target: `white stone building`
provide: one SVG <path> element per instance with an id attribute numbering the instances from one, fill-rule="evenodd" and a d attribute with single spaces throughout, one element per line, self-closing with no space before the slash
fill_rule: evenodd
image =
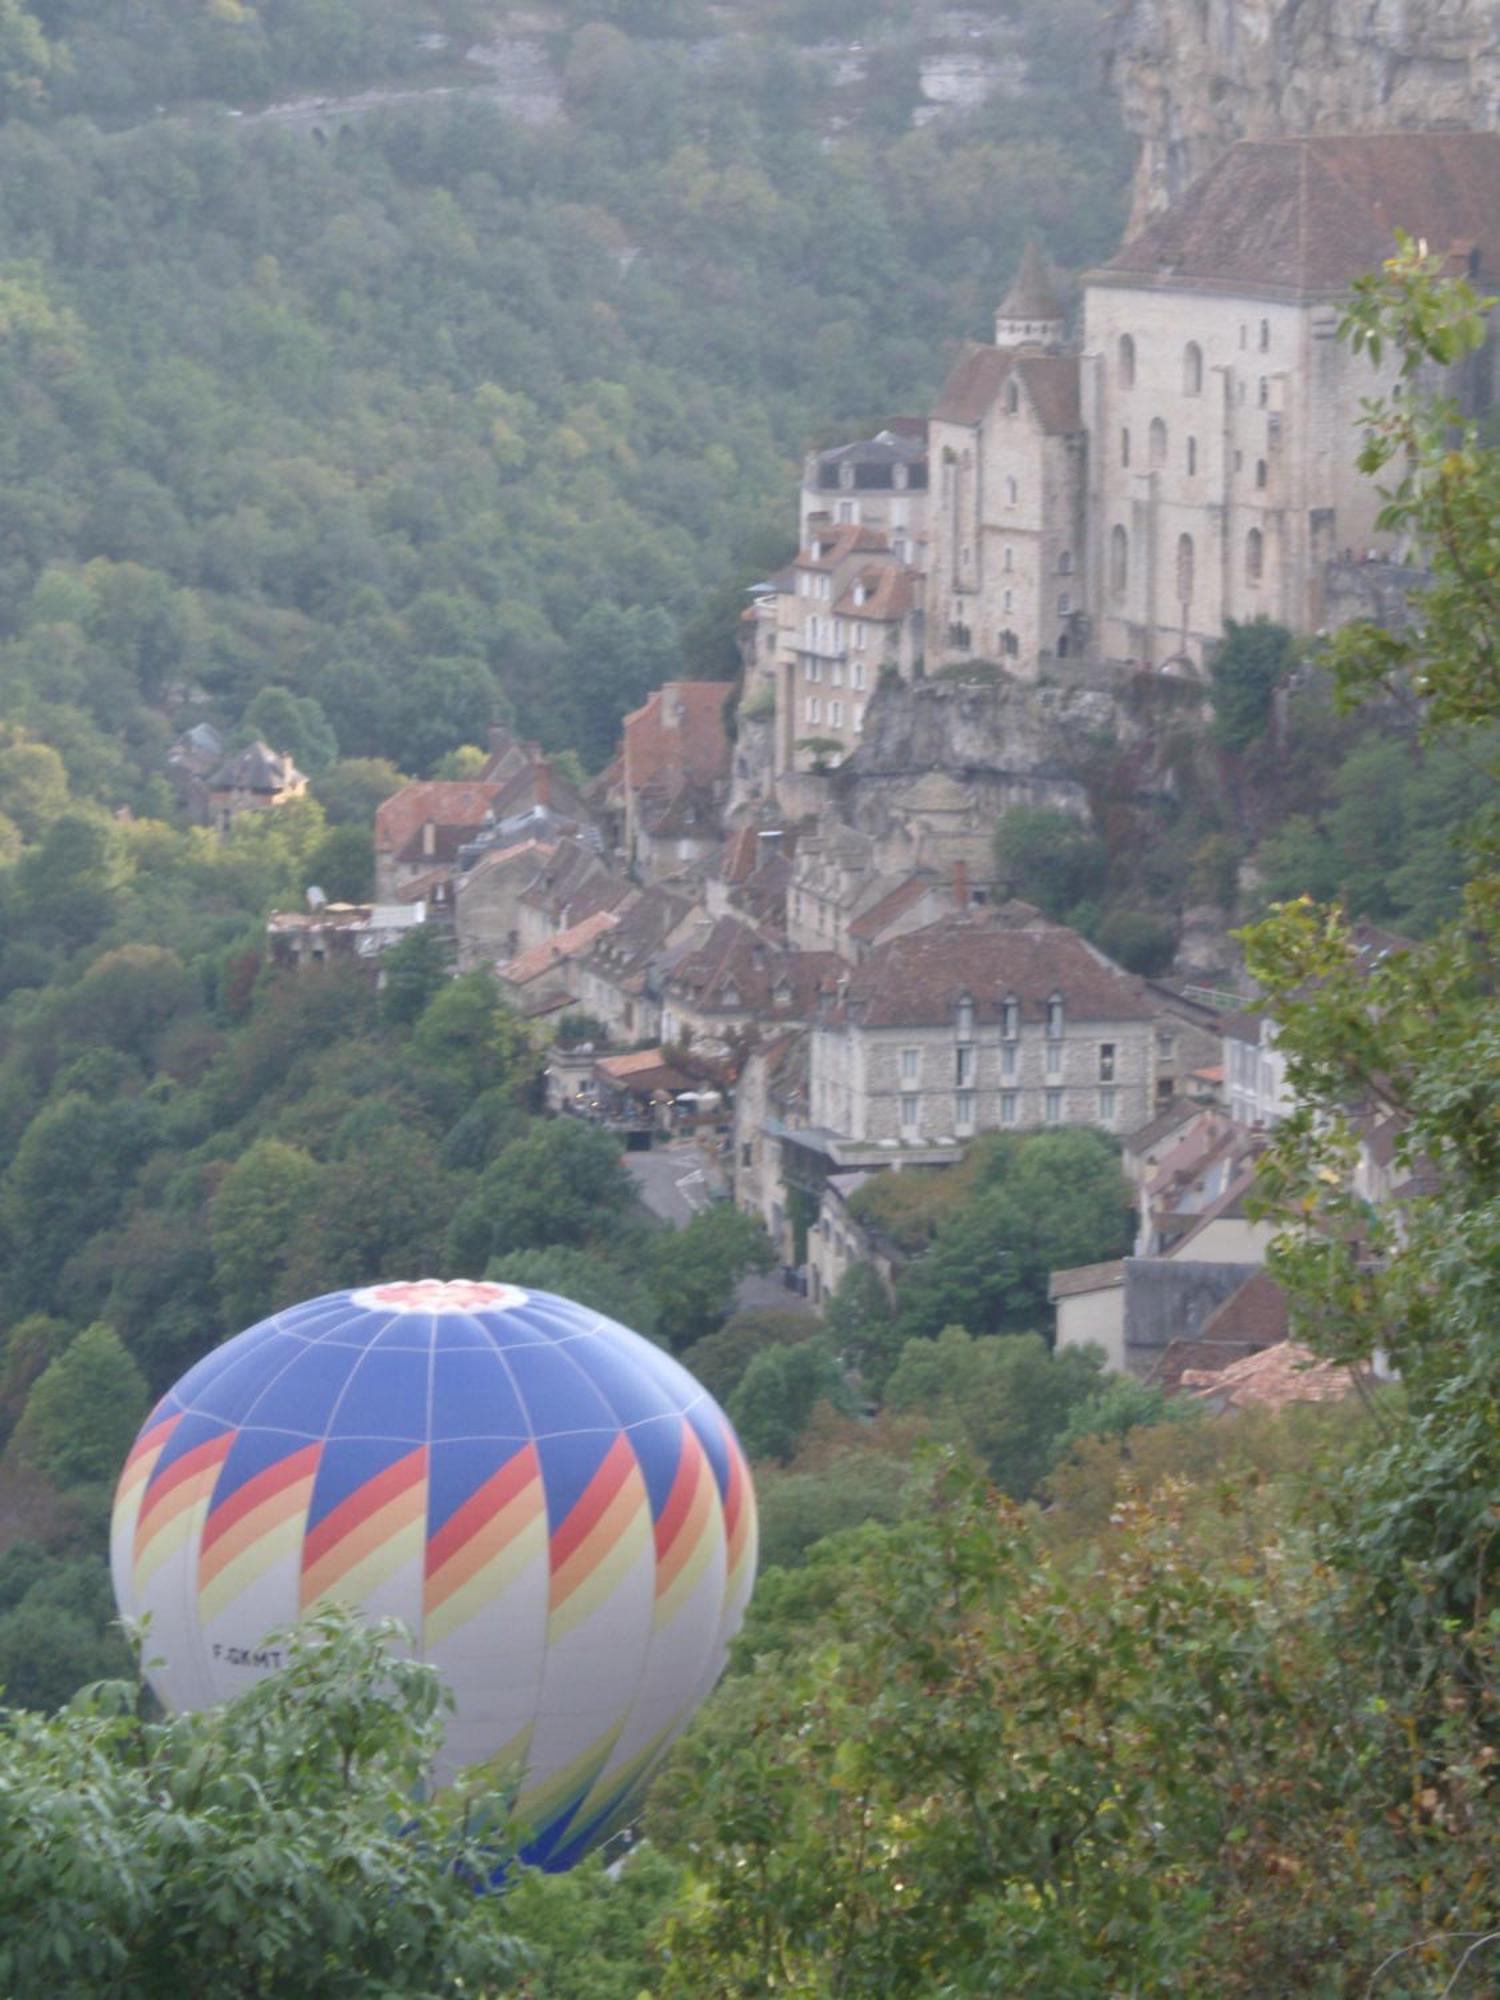
<path id="1" fill-rule="evenodd" d="M 1117 967 L 1076 933 L 1048 921 L 1023 904 L 975 917 L 952 916 L 881 946 L 843 979 L 812 1027 L 808 1116 L 812 1125 L 845 1139 L 899 1150 L 953 1142 L 982 1131 L 1088 1125 L 1124 1133 L 1147 1123 L 1155 1106 L 1156 1024 L 1165 1004 L 1149 983 Z"/>

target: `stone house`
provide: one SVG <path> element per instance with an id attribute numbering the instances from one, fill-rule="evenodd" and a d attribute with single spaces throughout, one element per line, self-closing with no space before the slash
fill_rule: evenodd
<path id="1" fill-rule="evenodd" d="M 1064 319 L 1036 245 L 1029 245 L 1013 288 L 998 310 L 994 346 L 969 345 L 959 354 L 934 408 L 929 430 L 933 480 L 927 566 L 927 649 L 929 665 L 981 658 L 1033 675 L 1044 658 L 1077 654 L 1086 642 L 1086 503 L 1088 441 L 1080 400 L 1080 359 L 1063 352 Z"/>
<path id="2" fill-rule="evenodd" d="M 207 780 L 209 822 L 220 835 L 227 834 L 236 819 L 247 813 L 272 810 L 306 795 L 308 780 L 289 756 L 275 751 L 258 739 L 221 763 Z"/>
<path id="3" fill-rule="evenodd" d="M 554 848 L 536 839 L 525 839 L 506 846 L 485 850 L 452 883 L 458 970 L 463 971 L 507 961 L 521 951 L 520 898 L 531 886 Z"/>
<path id="4" fill-rule="evenodd" d="M 777 773 L 806 770 L 848 754 L 860 741 L 870 697 L 883 678 L 911 679 L 922 660 L 922 602 L 918 573 L 898 560 L 883 529 L 851 523 L 815 531 L 793 562 L 776 599 L 778 672 L 774 756 Z M 809 743 L 825 745 L 821 752 L 799 747 Z"/>
<path id="5" fill-rule="evenodd" d="M 900 417 L 891 419 L 874 437 L 808 454 L 805 460 L 799 512 L 799 546 L 805 547 L 815 535 L 837 526 L 862 525 L 882 530 L 898 563 L 918 563 L 925 540 L 929 477 L 927 419 L 919 417 Z"/>
<path id="6" fill-rule="evenodd" d="M 721 1045 L 751 1033 L 774 1033 L 779 1027 L 807 1024 L 816 1008 L 824 985 L 832 982 L 843 967 L 833 953 L 789 951 L 740 918 L 728 916 L 707 923 L 663 975 L 662 1041 L 670 1044 L 685 1038 Z"/>
<path id="7" fill-rule="evenodd" d="M 1500 265 L 1500 133 L 1393 132 L 1242 142 L 1230 148 L 1184 195 L 1085 279 L 1082 406 L 1090 440 L 1091 575 L 1100 653 L 1150 666 L 1201 664 L 1229 620 L 1266 615 L 1304 633 L 1328 624 L 1327 573 L 1348 555 L 1399 559 L 1405 554 L 1376 523 L 1382 504 L 1374 483 L 1356 469 L 1363 399 L 1391 388 L 1399 362 L 1389 355 L 1378 369 L 1334 337 L 1350 284 L 1391 256 L 1398 226 L 1479 279 L 1480 290 Z M 1488 406 L 1493 391 L 1493 352 L 1465 364 L 1452 385 L 1472 407 Z"/>
<path id="8" fill-rule="evenodd" d="M 569 930 L 599 910 L 618 910 L 638 892 L 632 883 L 611 868 L 593 840 L 566 834 L 557 838 L 518 897 L 516 907 L 520 950 L 534 948 L 564 930 Z"/>
<path id="9" fill-rule="evenodd" d="M 267 921 L 266 930 L 271 962 L 280 970 L 295 971 L 334 961 L 373 964 L 380 956 L 428 919 L 423 903 L 401 902 L 387 905 L 327 903 L 304 911 L 276 912 Z"/>
<path id="10" fill-rule="evenodd" d="M 627 866 L 642 880 L 658 880 L 675 873 L 712 848 L 720 838 L 719 819 L 730 776 L 731 754 L 724 709 L 734 689 L 727 682 L 667 682 L 623 721 L 623 760 L 624 842 Z"/>
<path id="11" fill-rule="evenodd" d="M 807 1127 L 810 1034 L 804 1029 L 791 1029 L 773 1035 L 748 1051 L 736 1086 L 734 1106 L 732 1188 L 736 1205 L 762 1222 L 783 1265 L 791 1268 L 803 1261 L 788 1200 L 788 1179 L 783 1153 L 783 1136 Z"/>
<path id="12" fill-rule="evenodd" d="M 440 867 L 450 874 L 456 870 L 460 848 L 492 819 L 494 804 L 504 788 L 502 782 L 482 779 L 413 781 L 400 789 L 377 807 L 374 824 L 375 885 L 377 901 L 394 900 L 403 883 Z"/>
<path id="13" fill-rule="evenodd" d="M 628 1044 L 659 1040 L 662 1028 L 662 969 L 670 960 L 674 945 L 686 938 L 703 915 L 698 901 L 671 886 L 657 884 L 643 890 L 615 912 L 618 922 L 600 933 L 577 967 L 579 1007 L 603 1022 L 613 1043 Z"/>
<path id="14" fill-rule="evenodd" d="M 879 947 L 843 978 L 813 1025 L 811 1056 L 812 1123 L 855 1140 L 906 1147 L 959 1139 L 986 1130 L 1032 1130 L 1080 1123 L 1124 1133 L 1147 1122 L 1155 1104 L 1155 1028 L 1165 1004 L 1144 980 L 1121 970 L 1077 934 L 1020 905 L 944 919 Z"/>

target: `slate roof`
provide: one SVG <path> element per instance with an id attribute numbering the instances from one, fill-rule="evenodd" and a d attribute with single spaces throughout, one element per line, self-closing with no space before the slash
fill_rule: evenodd
<path id="1" fill-rule="evenodd" d="M 979 425 L 1012 373 L 1022 382 L 1043 431 L 1050 435 L 1071 435 L 1082 430 L 1079 359 L 1075 356 L 1053 356 L 965 343 L 949 373 L 933 411 L 934 420 L 969 426 Z"/>
<path id="2" fill-rule="evenodd" d="M 850 977 L 842 999 L 829 1016 L 865 1028 L 919 1028 L 951 1023 L 961 997 L 972 1000 L 976 1025 L 999 1025 L 1003 1001 L 1016 1000 L 1023 1025 L 1043 1022 L 1050 997 L 1062 996 L 1065 1019 L 1119 1022 L 1153 1019 L 1158 1011 L 1144 980 L 1117 967 L 1075 932 L 1048 922 L 1023 928 L 954 915 L 877 947 Z"/>
<path id="3" fill-rule="evenodd" d="M 1048 1298 L 1051 1303 L 1062 1298 L 1081 1295 L 1122 1286 L 1124 1282 L 1124 1260 L 1114 1260 L 1052 1272 L 1049 1277 Z"/>
<path id="4" fill-rule="evenodd" d="M 1055 294 L 1047 261 L 1034 239 L 1028 239 L 1015 279 L 998 310 L 998 317 L 1003 320 L 1030 321 L 1060 321 L 1064 316 L 1062 307 Z"/>
<path id="5" fill-rule="evenodd" d="M 913 875 L 882 896 L 849 924 L 848 929 L 850 937 L 863 941 L 876 938 L 885 928 L 918 903 L 932 890 L 938 886 L 938 878 L 930 874 L 919 873 Z"/>
<path id="6" fill-rule="evenodd" d="M 221 764 L 208 781 L 212 791 L 247 791 L 270 797 L 277 796 L 303 778 L 291 757 L 275 751 L 258 739 Z"/>
<path id="7" fill-rule="evenodd" d="M 1394 252 L 1397 227 L 1427 242 L 1432 250 L 1466 259 L 1471 248 L 1479 252 L 1480 270 L 1500 270 L 1500 133 L 1405 132 L 1242 141 L 1228 149 L 1173 206 L 1127 242 L 1101 270 L 1089 273 L 1089 283 L 1158 284 L 1301 300 L 1342 296 L 1356 277 L 1377 267 Z"/>
<path id="8" fill-rule="evenodd" d="M 712 924 L 705 937 L 695 940 L 673 968 L 668 982 L 672 990 L 703 1011 L 750 1015 L 762 1023 L 808 1019 L 822 989 L 844 969 L 844 961 L 834 952 L 786 952 L 747 923 L 733 917 L 721 917 Z"/>

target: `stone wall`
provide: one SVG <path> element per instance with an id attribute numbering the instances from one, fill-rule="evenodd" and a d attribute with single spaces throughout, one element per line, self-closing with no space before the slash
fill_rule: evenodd
<path id="1" fill-rule="evenodd" d="M 1131 227 L 1167 206 L 1234 140 L 1306 133 L 1439 128 L 1494 130 L 1500 123 L 1500 12 L 1491 0 L 1121 0 L 1111 57 L 1112 75 L 1127 126 L 1142 142 Z"/>

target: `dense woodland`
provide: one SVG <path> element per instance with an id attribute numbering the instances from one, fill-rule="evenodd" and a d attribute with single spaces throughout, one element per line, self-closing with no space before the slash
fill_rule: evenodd
<path id="1" fill-rule="evenodd" d="M 885 16 L 812 0 L 759 10 L 732 75 L 693 66 L 707 10 L 655 0 L 558 12 L 567 122 L 530 131 L 479 107 L 381 113 L 323 146 L 215 109 L 427 72 L 417 36 L 480 32 L 485 9 L 354 0 L 0 4 L 0 1586 L 1 1986 L 40 1993 L 483 1992 L 588 2000 L 744 1995 L 1479 1994 L 1494 1970 L 1496 1187 L 1495 855 L 1474 815 L 1492 798 L 1497 676 L 1484 612 L 1500 499 L 1492 456 L 1457 452 L 1410 522 L 1443 558 L 1423 641 L 1310 660 L 1269 627 L 1232 635 L 1218 668 L 1213 731 L 1178 717 L 1148 794 L 1101 744 L 1089 828 L 1011 816 L 996 837 L 1015 886 L 1140 965 L 1163 963 L 1187 907 L 1245 915 L 1308 890 L 1434 942 L 1364 988 L 1348 974 L 1340 921 L 1293 903 L 1251 940 L 1310 1102 L 1273 1166 L 1300 1331 L 1336 1359 L 1396 1356 L 1402 1390 L 1276 1421 L 1208 1420 L 1046 1348 L 1046 1272 L 1127 1246 L 1129 1197 L 1108 1144 L 1082 1132 L 983 1141 L 942 1180 L 877 1181 L 860 1199 L 903 1261 L 894 1298 L 857 1271 L 824 1316 L 732 1313 L 736 1280 L 768 1257 L 757 1231 L 724 1208 L 673 1235 L 648 1225 L 609 1142 L 538 1113 L 540 1052 L 483 974 L 457 979 L 425 935 L 398 948 L 381 992 L 354 971 L 270 972 L 262 920 L 313 882 L 361 893 L 374 805 L 504 719 L 597 767 L 626 708 L 671 671 L 726 671 L 739 586 L 782 554 L 799 451 L 927 396 L 953 336 L 978 333 L 1030 230 L 1075 269 L 1111 245 L 1129 159 L 1095 66 L 1089 5 L 1016 8 L 1034 79 L 1028 96 L 916 131 L 898 63 L 871 115 L 831 145 L 808 42 Z M 485 1272 L 572 1293 L 672 1347 L 728 1407 L 758 1468 L 766 1569 L 731 1676 L 658 1787 L 630 1864 L 473 1898 L 471 1834 L 438 1802 L 411 1825 L 411 1787 L 442 1712 L 420 1670 L 390 1686 L 374 1639 L 330 1622 L 309 1635 L 290 1677 L 217 1718 L 140 1719 L 129 1691 L 74 1692 L 127 1666 L 100 1551 L 113 1474 L 150 1398 L 228 1331 L 309 1291 L 423 1269 Z M 218 840 L 182 823 L 164 761 L 175 731 L 201 717 L 289 748 L 314 776 L 312 797 Z M 1370 1090 L 1400 1108 L 1444 1185 L 1393 1232 L 1337 1193 L 1343 1110 Z M 1461 342 L 1463 319 L 1391 306 L 1389 336 Z"/>

